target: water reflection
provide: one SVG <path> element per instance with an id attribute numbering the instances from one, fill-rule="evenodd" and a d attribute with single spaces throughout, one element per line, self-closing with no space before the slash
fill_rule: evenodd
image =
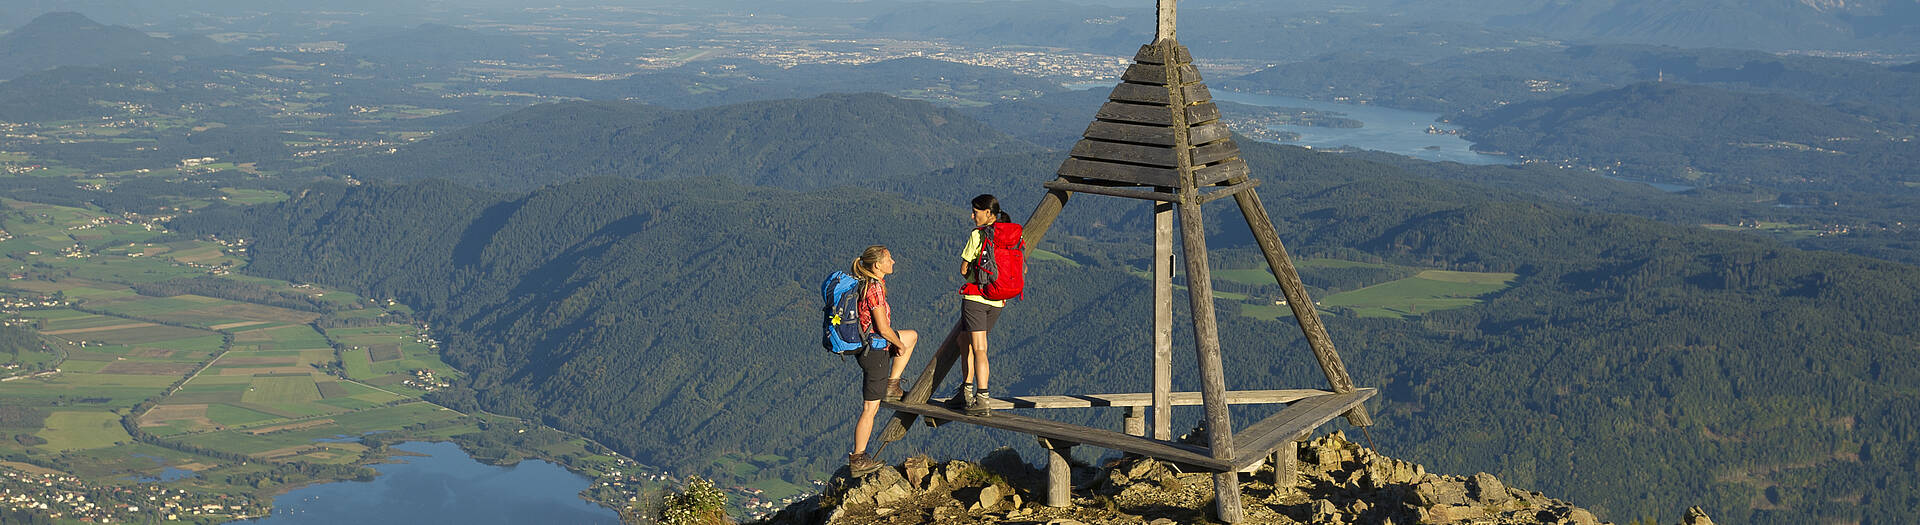
<path id="1" fill-rule="evenodd" d="M 400 457 L 405 462 L 374 465 L 381 474 L 370 482 L 338 482 L 301 488 L 276 497 L 272 516 L 248 522 L 277 525 L 353 523 L 359 525 L 438 523 L 484 524 L 556 523 L 583 524 L 619 524 L 616 512 L 578 498 L 591 481 L 545 461 L 528 460 L 511 467 L 495 467 L 476 462 L 453 444 L 409 442 L 392 448 L 423 455 Z"/>

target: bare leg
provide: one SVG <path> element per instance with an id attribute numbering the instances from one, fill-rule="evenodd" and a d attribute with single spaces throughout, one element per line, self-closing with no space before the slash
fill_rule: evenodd
<path id="1" fill-rule="evenodd" d="M 860 415 L 856 425 L 856 433 L 853 453 L 864 453 L 867 447 L 879 406 L 881 401 L 863 401 Z"/>
<path id="2" fill-rule="evenodd" d="M 988 385 L 989 367 L 987 355 L 987 338 L 988 332 L 982 331 L 969 332 L 971 339 L 970 350 L 968 354 L 969 374 L 978 390 L 984 391 L 989 389 Z"/>
<path id="3" fill-rule="evenodd" d="M 900 379 L 909 361 L 918 339 L 917 331 L 909 330 L 898 330 L 896 332 L 902 343 L 899 355 L 893 357 L 890 373 L 888 379 L 896 380 Z"/>

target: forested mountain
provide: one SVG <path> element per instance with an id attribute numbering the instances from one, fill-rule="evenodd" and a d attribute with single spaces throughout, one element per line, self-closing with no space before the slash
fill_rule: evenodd
<path id="1" fill-rule="evenodd" d="M 1649 83 L 1583 95 L 1571 95 L 1545 101 L 1519 103 L 1455 120 L 1469 128 L 1476 147 L 1521 154 L 1554 162 L 1573 158 L 1586 165 L 1612 165 L 1633 176 L 1697 185 L 1750 183 L 1786 191 L 1810 190 L 1913 193 L 1912 183 L 1920 183 L 1920 147 L 1909 135 L 1892 133 L 1853 115 L 1781 95 L 1759 95 L 1677 84 Z"/>
<path id="2" fill-rule="evenodd" d="M 172 38 L 157 38 L 128 27 L 102 25 L 78 13 L 56 12 L 41 15 L 25 25 L 0 36 L 0 80 L 10 79 L 25 74 L 61 66 L 84 66 L 139 59 L 167 59 L 223 54 L 227 51 L 217 43 L 202 36 L 183 36 Z"/>
<path id="3" fill-rule="evenodd" d="M 788 188 L 810 188 L 859 183 L 889 176 L 929 171 L 989 152 L 1014 153 L 1038 149 L 950 111 L 927 103 L 869 94 L 746 103 L 698 110 L 674 110 L 625 102 L 580 102 L 537 106 L 411 145 L 394 154 L 364 158 L 329 167 L 329 171 L 362 179 L 397 180 L 443 177 L 482 188 L 524 190 L 587 176 L 602 175 L 647 179 L 725 176 L 746 183 Z"/>
<path id="4" fill-rule="evenodd" d="M 1907 49 L 1920 40 L 1920 5 L 1908 0 L 1874 0 L 1759 2 L 1740 0 L 1601 0 L 1576 2 L 1530 2 L 1533 11 L 1490 19 L 1494 25 L 1524 27 L 1534 31 L 1596 41 L 1655 43 L 1690 46 L 1732 47 L 1773 50 L 1854 48 Z"/>
<path id="5" fill-rule="evenodd" d="M 1729 523 L 1801 523 L 1822 520 L 1899 523 L 1920 501 L 1911 468 L 1920 457 L 1912 415 L 1920 405 L 1920 367 L 1915 367 L 1920 268 L 1839 254 L 1797 251 L 1763 240 L 1538 204 L 1519 193 L 1414 177 L 1396 167 L 1246 141 L 1241 148 L 1265 183 L 1259 189 L 1295 256 L 1343 255 L 1433 268 L 1516 272 L 1516 285 L 1476 306 L 1404 319 L 1326 319 L 1359 383 L 1384 388 L 1373 433 L 1384 449 L 1446 471 L 1483 471 L 1582 501 L 1615 522 L 1695 502 Z M 532 417 L 592 436 L 650 463 L 726 478 L 707 463 L 726 450 L 795 456 L 782 476 L 836 467 L 850 437 L 856 369 L 817 349 L 817 281 L 871 242 L 892 246 L 901 265 L 891 287 L 898 323 L 937 336 L 954 315 L 952 256 L 965 227 L 956 193 L 999 192 L 1013 211 L 1030 207 L 1059 157 L 1038 154 L 999 157 L 891 181 L 901 192 L 933 201 L 867 190 L 792 191 L 736 185 L 720 178 L 662 180 L 584 179 L 519 196 L 487 193 L 448 183 L 317 187 L 285 203 L 183 217 L 176 228 L 252 240 L 251 272 L 405 300 L 447 333 L 448 356 L 475 379 L 444 402 Z M 1094 392 L 1146 385 L 1147 286 L 1130 272 L 1147 258 L 1145 206 L 1112 198 L 1077 196 L 1041 248 L 1066 254 L 1073 263 L 1036 261 L 1027 300 L 1012 306 L 995 338 L 996 391 L 1011 393 Z M 1265 321 L 1234 315 L 1237 303 L 1221 303 L 1230 388 L 1313 386 L 1324 382 L 1289 320 Z M 891 449 L 967 456 L 1022 439 L 956 425 L 916 433 Z M 1224 254 L 1247 247 L 1238 216 L 1216 204 L 1208 208 L 1214 248 Z M 1053 416 L 1112 425 L 1115 413 L 1048 413 Z M 1191 370 L 1181 366 L 1176 388 L 1192 387 Z"/>
<path id="6" fill-rule="evenodd" d="M 660 71 L 642 73 L 618 80 L 547 78 L 517 80 L 503 83 L 500 88 L 539 94 L 602 100 L 628 100 L 683 109 L 765 100 L 811 97 L 828 93 L 883 92 L 899 97 L 949 104 L 958 102 L 985 103 L 1028 97 L 1061 90 L 1059 84 L 999 69 L 924 58 L 902 58 L 863 64 L 806 64 L 784 67 L 746 60 L 702 62 Z"/>

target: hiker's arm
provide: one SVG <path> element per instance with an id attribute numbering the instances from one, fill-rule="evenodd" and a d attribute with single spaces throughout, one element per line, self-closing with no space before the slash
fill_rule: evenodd
<path id="1" fill-rule="evenodd" d="M 896 330 L 891 325 L 889 306 L 883 305 L 877 305 L 870 308 L 875 332 L 887 341 L 890 347 L 902 350 L 911 350 L 902 341 Z"/>

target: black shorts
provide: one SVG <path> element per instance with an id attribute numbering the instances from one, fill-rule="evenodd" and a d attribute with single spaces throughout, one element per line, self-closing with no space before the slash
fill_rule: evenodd
<path id="1" fill-rule="evenodd" d="M 876 348 L 867 350 L 857 356 L 856 360 L 862 370 L 863 378 L 863 384 L 862 397 L 863 401 L 876 401 L 884 399 L 887 389 L 887 380 L 891 370 L 891 352 L 886 348 Z"/>
<path id="2" fill-rule="evenodd" d="M 971 332 L 985 332 L 990 331 L 996 322 L 1003 308 L 989 305 L 975 301 L 962 299 L 962 312 L 960 327 L 962 331 Z"/>

